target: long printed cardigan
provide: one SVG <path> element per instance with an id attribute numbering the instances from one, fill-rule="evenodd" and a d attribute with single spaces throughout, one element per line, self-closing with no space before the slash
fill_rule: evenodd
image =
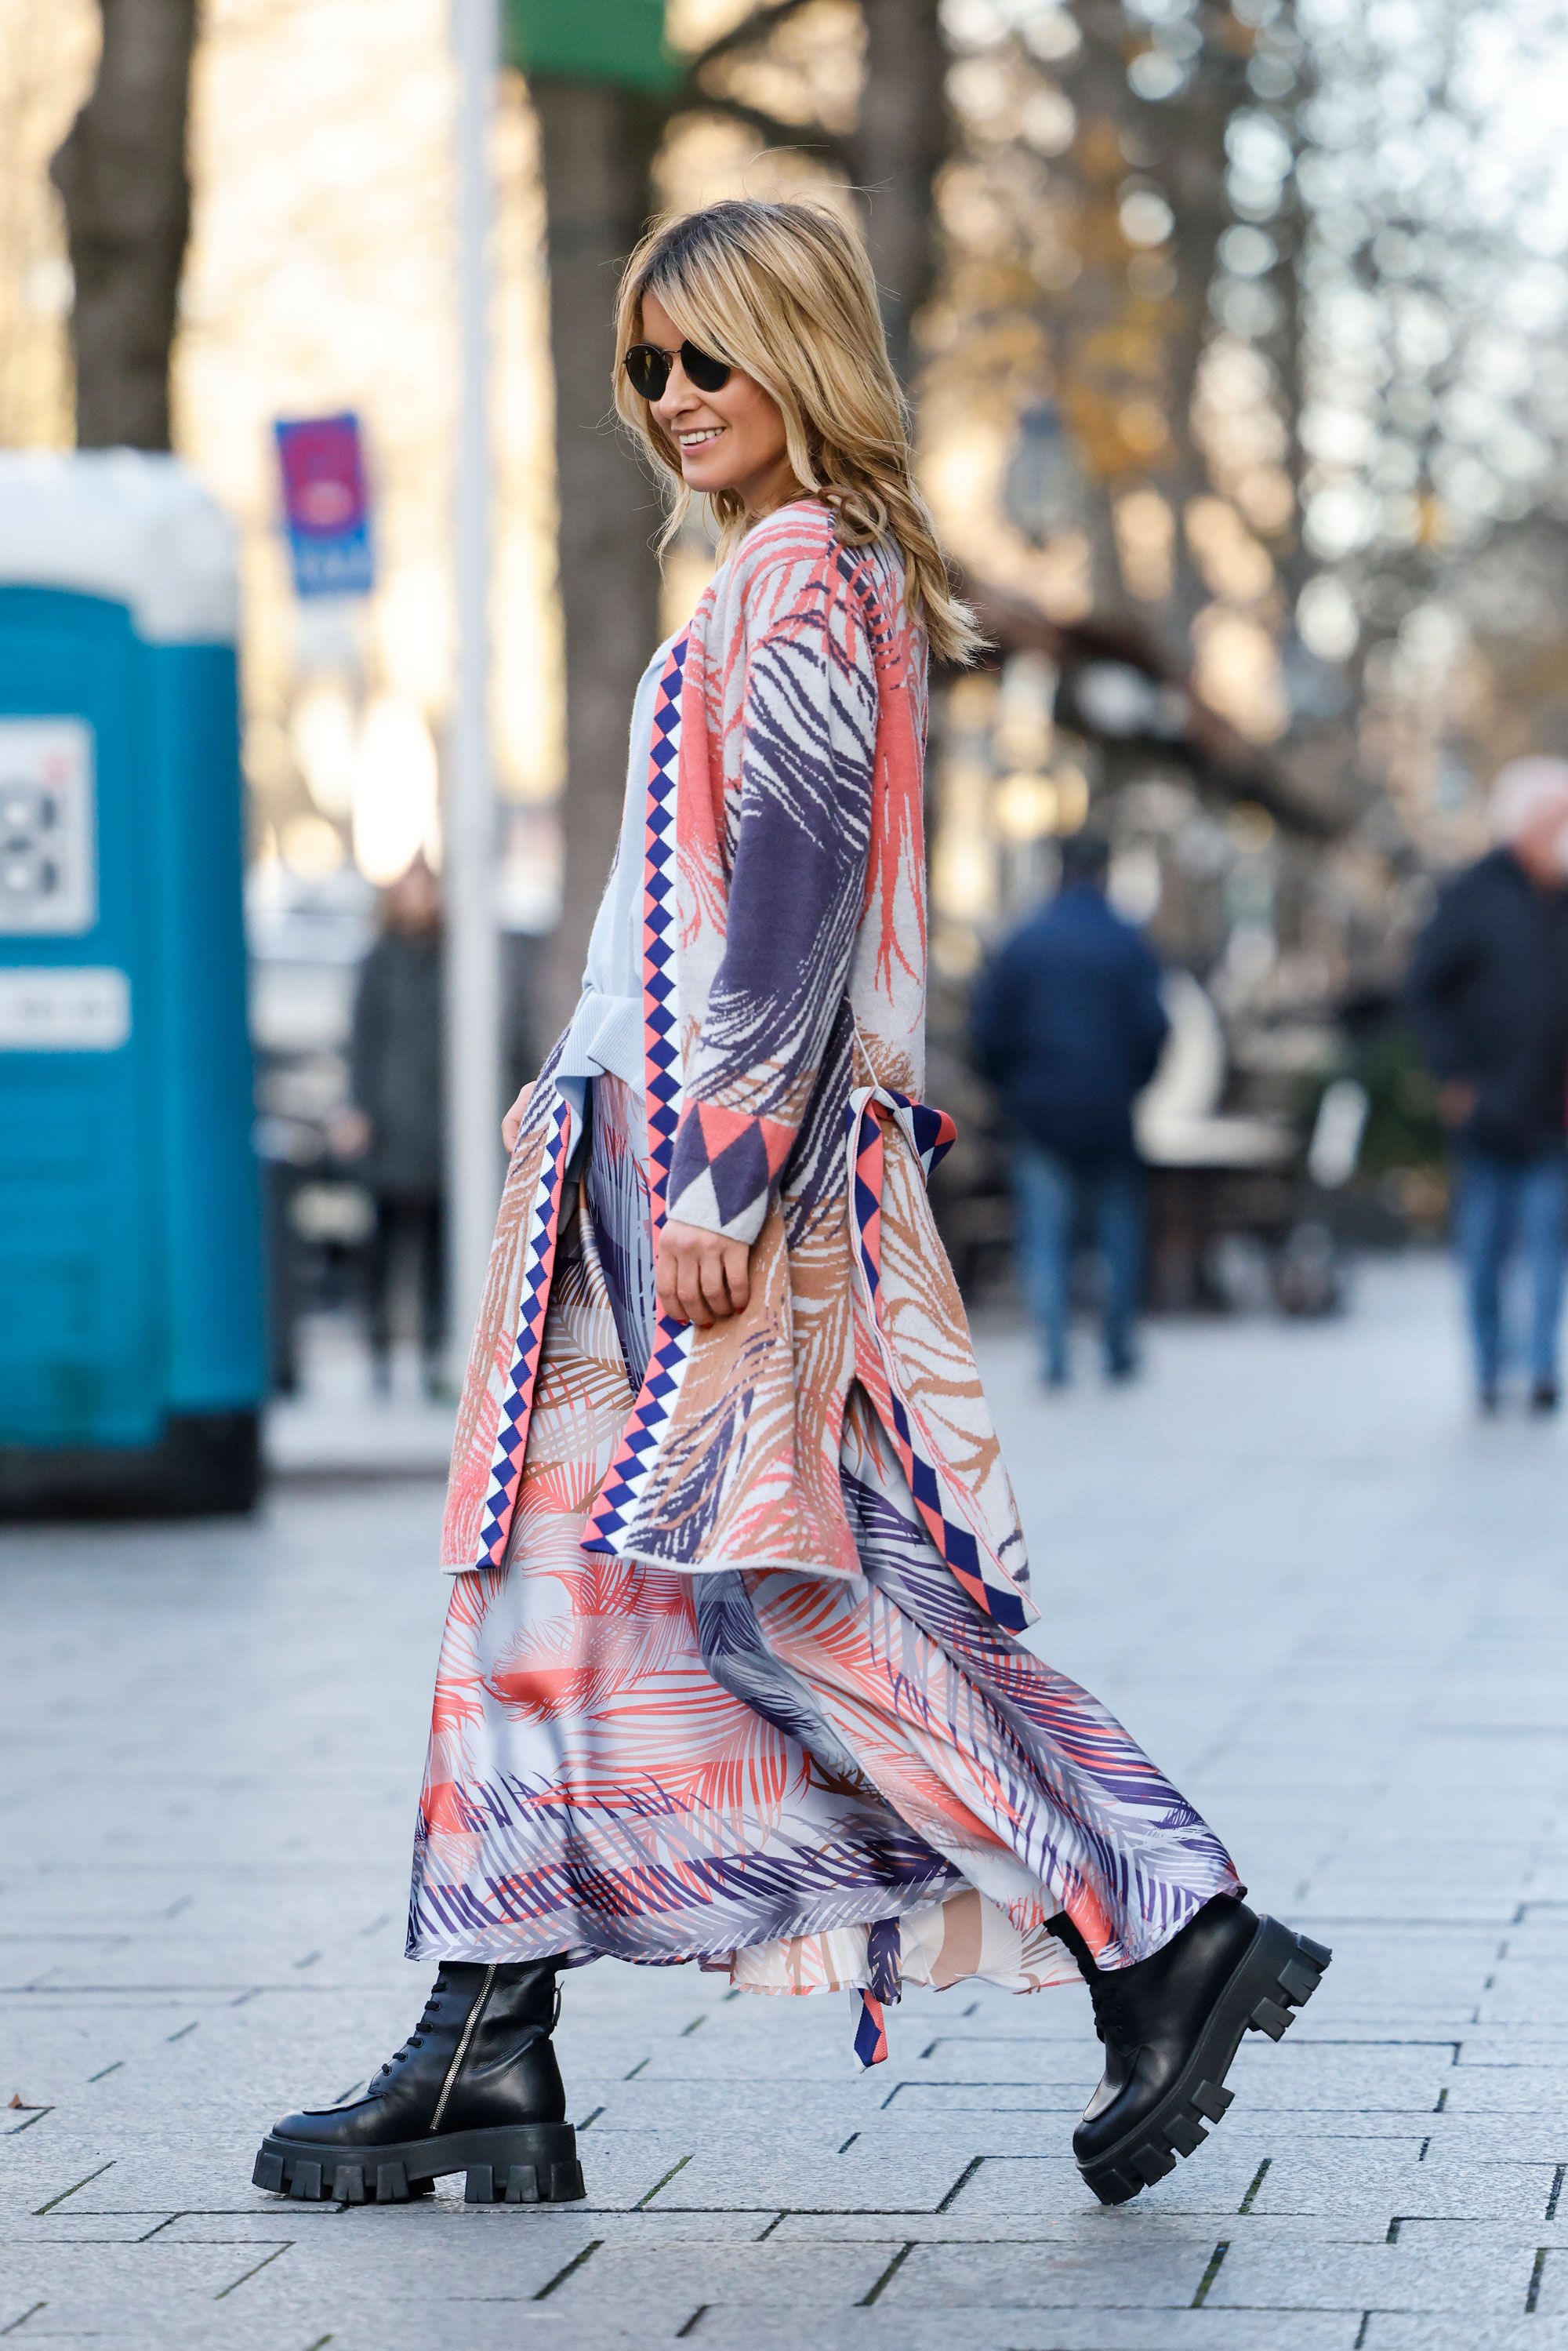
<path id="1" fill-rule="evenodd" d="M 921 783 L 925 726 L 925 645 L 904 611 L 901 568 L 888 550 L 841 549 L 827 507 L 800 500 L 755 527 L 705 594 L 660 683 L 648 778 L 643 900 L 645 1095 L 653 1210 L 751 1244 L 751 1301 L 743 1313 L 705 1331 L 663 1320 L 616 1458 L 589 1511 L 586 1547 L 693 1573 L 768 1566 L 841 1577 L 860 1573 L 839 1479 L 841 1429 L 852 1384 L 862 1383 L 893 1440 L 928 1531 L 963 1589 L 1003 1627 L 1018 1631 L 1033 1616 L 1017 1510 L 987 1412 L 956 1287 L 928 1207 L 925 1179 L 953 1133 L 946 1116 L 921 1104 L 926 937 Z M 443 1558 L 452 1573 L 504 1563 L 522 1472 L 565 1187 L 581 1123 L 573 1088 L 552 1076 L 554 1055 L 532 1090 L 511 1160 L 455 1434 Z"/>

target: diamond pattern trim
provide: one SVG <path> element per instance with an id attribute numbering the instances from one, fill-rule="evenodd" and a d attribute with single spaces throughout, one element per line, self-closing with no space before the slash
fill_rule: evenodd
<path id="1" fill-rule="evenodd" d="M 672 649 L 656 696 L 651 741 L 644 843 L 643 919 L 643 987 L 645 1085 L 649 1135 L 649 1190 L 655 1246 L 665 1216 L 670 1167 L 682 1105 L 675 983 L 676 871 L 675 831 L 682 685 L 688 641 L 683 634 Z M 692 1327 L 660 1317 L 644 1380 L 612 1465 L 591 1507 L 582 1548 L 618 1554 L 656 1456 L 659 1437 L 674 1409 L 693 1343 Z"/>
<path id="2" fill-rule="evenodd" d="M 529 1216 L 520 1291 L 517 1330 L 491 1467 L 491 1482 L 485 1507 L 475 1569 L 502 1566 L 522 1471 L 559 1232 L 560 1204 L 570 1148 L 570 1109 L 561 1098 L 551 1115 L 549 1139 Z"/>

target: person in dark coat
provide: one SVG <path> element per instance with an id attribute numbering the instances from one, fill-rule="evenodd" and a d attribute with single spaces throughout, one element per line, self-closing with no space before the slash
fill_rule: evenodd
<path id="1" fill-rule="evenodd" d="M 1448 883 L 1416 945 L 1406 989 L 1411 1019 L 1436 1077 L 1456 1165 L 1454 1232 L 1463 1269 L 1480 1407 L 1494 1412 L 1508 1353 L 1502 1292 L 1509 1261 L 1521 1250 L 1528 1271 L 1531 1303 L 1527 1354 L 1532 1409 L 1552 1413 L 1560 1397 L 1559 1342 L 1568 1204 L 1568 761 L 1528 758 L 1501 769 L 1491 799 L 1496 848 Z"/>
<path id="2" fill-rule="evenodd" d="M 1156 959 L 1138 931 L 1113 910 L 1106 899 L 1108 845 L 1096 834 L 1078 834 L 1063 843 L 1061 887 L 1006 942 L 976 987 L 972 1034 L 977 1066 L 999 1094 L 1015 1141 L 1011 1161 L 1019 1251 L 1028 1302 L 1042 1343 L 1046 1381 L 1064 1385 L 1070 1374 L 1071 1280 L 1074 1238 L 1080 1224 L 1092 1224 L 1103 1264 L 1103 1344 L 1108 1374 L 1124 1380 L 1136 1370 L 1134 1334 L 1144 1256 L 1144 1179 L 1133 1129 L 1133 1102 L 1153 1075 L 1168 1031 Z"/>
<path id="3" fill-rule="evenodd" d="M 336 1138 L 344 1155 L 353 1157 L 374 1202 L 375 1218 L 366 1254 L 368 1335 L 377 1386 L 390 1386 L 392 1289 L 399 1258 L 413 1258 L 420 1305 L 420 1335 L 428 1386 L 438 1384 L 444 1327 L 444 1184 L 442 910 L 439 883 L 421 858 L 383 893 L 381 933 L 360 967 L 350 1045 L 350 1112 L 339 1123 Z"/>

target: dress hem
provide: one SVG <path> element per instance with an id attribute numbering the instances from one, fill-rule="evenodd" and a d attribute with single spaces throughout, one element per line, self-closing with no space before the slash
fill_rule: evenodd
<path id="1" fill-rule="evenodd" d="M 694 1964 L 711 1968 L 728 1959 L 735 1952 L 766 1944 L 904 1918 L 922 1910 L 937 1907 L 967 1885 L 960 1872 L 949 1871 L 912 1890 L 904 1899 L 890 1893 L 886 1907 L 852 1917 L 801 1915 L 794 1919 L 762 1921 L 752 1934 L 729 1933 L 722 1943 L 669 1952 L 617 1948 L 601 1935 L 593 1941 L 562 1942 L 550 1937 L 550 1920 L 518 1921 L 514 1927 L 499 1922 L 479 1933 L 409 1931 L 404 1955 L 413 1959 L 521 1963 L 558 1955 L 569 1968 L 612 1958 L 632 1965 L 670 1967 Z"/>
<path id="2" fill-rule="evenodd" d="M 768 1945 L 915 1917 L 977 1887 L 956 1870 L 937 1891 L 925 1886 L 890 1906 L 853 1918 L 801 1918 L 792 1922 L 767 1921 L 753 1935 L 729 1935 L 720 1945 L 664 1952 L 619 1948 L 605 1940 L 564 1942 L 541 1929 L 549 1921 L 518 1921 L 514 1927 L 498 1923 L 481 1933 L 408 1933 L 404 1956 L 413 1960 L 521 1964 L 555 1957 L 565 1969 L 575 1969 L 608 1958 L 635 1966 L 662 1967 L 696 1966 L 706 1972 L 720 1972 L 739 1952 Z M 1186 1889 L 1190 1898 L 1142 1958 L 1149 1957 L 1175 1938 L 1208 1901 L 1226 1893 L 1245 1898 L 1247 1889 L 1231 1870 L 1208 1890 Z M 1096 1965 L 1114 1970 L 1135 1961 L 1106 1956 L 1116 1947 L 1108 1943 L 1096 1957 Z M 795 1991 L 794 1986 L 741 1985 L 737 1989 L 768 1994 Z M 1082 1980 L 1069 1945 L 1060 1943 L 1072 1963 L 1061 1981 Z M 1042 1900 L 1037 1927 L 1045 1929 L 1057 1911 L 1048 1911 Z M 800 1992 L 846 1988 L 824 1984 L 798 1987 Z M 981 1969 L 954 1980 L 986 1980 Z M 1014 1987 L 1019 1991 L 1054 1988 L 1053 1983 Z"/>

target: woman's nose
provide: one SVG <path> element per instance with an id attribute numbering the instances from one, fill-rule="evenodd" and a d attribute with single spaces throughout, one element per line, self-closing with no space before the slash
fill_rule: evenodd
<path id="1" fill-rule="evenodd" d="M 677 355 L 672 360 L 665 390 L 653 406 L 662 422 L 672 422 L 691 404 L 695 395 Z"/>

